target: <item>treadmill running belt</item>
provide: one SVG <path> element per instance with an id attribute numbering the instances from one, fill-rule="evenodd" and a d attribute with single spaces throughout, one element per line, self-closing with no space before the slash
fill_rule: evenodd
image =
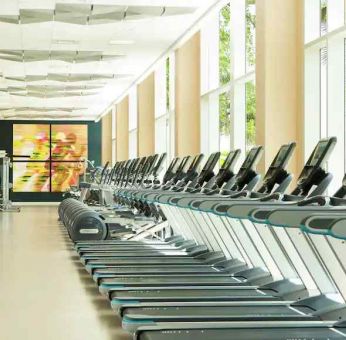
<path id="1" fill-rule="evenodd" d="M 253 306 L 201 306 L 195 307 L 187 306 L 179 307 L 165 306 L 157 308 L 153 307 L 133 308 L 129 307 L 124 309 L 123 314 L 127 320 L 140 320 L 144 318 L 156 321 L 182 321 L 186 320 L 191 321 L 192 319 L 196 320 L 203 319 L 207 321 L 212 317 L 216 317 L 221 321 L 222 317 L 226 320 L 232 319 L 239 321 L 244 320 L 248 320 L 252 318 L 258 320 L 262 318 L 266 320 L 286 317 L 290 320 L 300 320 L 309 318 L 309 320 L 314 319 L 319 320 L 319 317 L 313 317 L 307 313 L 312 312 L 312 310 L 307 309 L 303 311 L 307 314 L 300 313 L 286 305 L 273 305 Z"/>
<path id="2" fill-rule="evenodd" d="M 240 285 L 245 285 L 246 281 L 239 279 L 230 277 L 215 277 L 211 276 L 201 277 L 194 278 L 190 276 L 186 277 L 180 276 L 181 277 L 173 276 L 164 277 L 147 277 L 149 278 L 141 277 L 127 277 L 107 278 L 101 279 L 101 283 L 104 287 L 121 286 L 138 286 L 142 287 L 155 286 L 159 286 L 162 284 L 166 286 L 177 286 L 182 285 L 186 286 L 207 285 L 211 285 L 215 286 L 220 285 L 222 286 L 229 285 L 235 286 Z"/>
<path id="3" fill-rule="evenodd" d="M 308 340 L 337 340 L 345 339 L 346 335 L 340 334 L 338 330 L 326 328 L 271 328 L 267 329 L 255 328 L 242 329 L 236 328 L 230 329 L 200 329 L 196 330 L 192 329 L 180 330 L 163 330 L 155 331 L 151 330 L 140 332 L 137 336 L 137 340 L 211 340 L 285 340 L 301 339 Z"/>
<path id="4" fill-rule="evenodd" d="M 154 301 L 161 300 L 169 302 L 170 301 L 205 301 L 212 300 L 241 301 L 256 300 L 267 301 L 280 300 L 278 297 L 272 296 L 255 289 L 222 289 L 222 287 L 218 287 L 217 289 L 207 288 L 198 289 L 194 288 L 189 289 L 176 287 L 173 289 L 160 289 L 144 290 L 146 289 L 138 290 L 125 289 L 123 290 L 119 289 L 110 291 L 110 299 L 145 301 Z"/>
<path id="5" fill-rule="evenodd" d="M 224 272 L 210 266 L 186 266 L 180 267 L 182 266 L 159 267 L 155 267 L 149 266 L 151 267 L 126 267 L 122 268 L 116 267 L 111 267 L 94 270 L 94 274 L 100 275 L 125 274 L 136 274 L 138 275 L 146 273 L 151 274 L 151 273 L 160 274 L 163 272 L 174 273 L 191 273 L 195 276 L 195 272 L 200 273 L 211 273 L 216 274 L 220 273 L 223 274 Z"/>

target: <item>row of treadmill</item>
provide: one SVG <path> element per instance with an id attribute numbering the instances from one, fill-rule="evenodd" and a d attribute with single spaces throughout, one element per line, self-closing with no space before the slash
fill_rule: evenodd
<path id="1" fill-rule="evenodd" d="M 82 263 L 95 282 L 101 294 L 108 299 L 113 310 L 122 320 L 122 326 L 132 334 L 134 339 L 143 340 L 209 339 L 214 340 L 277 340 L 300 339 L 309 340 L 346 339 L 346 175 L 338 191 L 329 196 L 325 195 L 333 175 L 325 169 L 336 142 L 335 137 L 318 141 L 294 185 L 287 166 L 296 146 L 294 142 L 282 145 L 262 179 L 256 168 L 263 153 L 262 146 L 252 147 L 236 174 L 235 169 L 240 156 L 240 150 L 230 151 L 220 168 L 220 153 L 212 153 L 203 164 L 203 155 L 173 159 L 164 174 L 160 175 L 166 156 L 158 155 L 116 163 L 112 169 L 103 168 L 100 181 L 81 188 L 90 192 L 80 196 L 79 200 L 72 198 L 65 199 L 59 206 L 59 217 L 66 227 Z M 97 205 L 86 200 L 91 191 L 98 193 Z"/>

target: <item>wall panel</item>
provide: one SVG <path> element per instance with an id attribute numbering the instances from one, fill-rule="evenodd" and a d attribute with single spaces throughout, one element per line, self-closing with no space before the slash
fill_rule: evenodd
<path id="1" fill-rule="evenodd" d="M 116 120 L 117 118 L 116 127 L 116 149 L 117 161 L 127 160 L 129 156 L 129 99 L 127 95 L 121 102 L 117 104 L 116 110 Z"/>
<path id="2" fill-rule="evenodd" d="M 139 84 L 137 89 L 138 103 L 138 155 L 139 157 L 151 155 L 155 153 L 155 78 L 154 73 L 151 73 L 143 82 Z"/>
<path id="3" fill-rule="evenodd" d="M 303 88 L 303 51 L 302 0 L 257 0 L 256 47 L 256 94 L 257 98 L 256 131 L 256 143 L 265 146 L 265 154 L 260 166 L 260 171 L 265 172 L 281 144 L 297 140 L 297 149 L 291 161 L 290 170 L 297 174 L 301 168 L 302 160 Z"/>
<path id="4" fill-rule="evenodd" d="M 175 98 L 175 115 L 176 119 L 175 124 L 176 135 L 175 146 L 176 156 L 182 156 L 190 154 L 196 154 L 200 152 L 200 87 L 200 33 L 196 33 L 192 38 L 176 51 L 175 59 L 176 71 Z"/>
<path id="5" fill-rule="evenodd" d="M 101 121 L 102 127 L 102 164 L 104 164 L 109 161 L 111 165 L 112 161 L 112 113 L 111 111 L 105 115 L 102 119 Z"/>

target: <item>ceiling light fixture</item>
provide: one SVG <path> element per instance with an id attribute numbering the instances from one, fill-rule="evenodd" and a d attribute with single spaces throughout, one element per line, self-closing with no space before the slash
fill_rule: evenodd
<path id="1" fill-rule="evenodd" d="M 112 40 L 108 43 L 111 45 L 131 45 L 135 43 L 133 40 Z"/>
<path id="2" fill-rule="evenodd" d="M 78 44 L 78 41 L 77 40 L 61 39 L 55 39 L 57 40 L 53 40 L 53 44 L 60 45 L 74 45 Z"/>

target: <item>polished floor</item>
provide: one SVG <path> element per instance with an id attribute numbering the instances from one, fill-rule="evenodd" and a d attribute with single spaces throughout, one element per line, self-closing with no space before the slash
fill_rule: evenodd
<path id="1" fill-rule="evenodd" d="M 32 339 L 39 340 L 68 340 L 101 340 L 123 340 L 132 338 L 121 329 L 119 320 L 111 310 L 107 301 L 100 296 L 92 280 L 84 270 L 73 250 L 64 230 L 57 221 L 57 207 L 27 207 L 22 207 L 21 213 L 0 213 L 0 340 L 6 340 Z"/>

